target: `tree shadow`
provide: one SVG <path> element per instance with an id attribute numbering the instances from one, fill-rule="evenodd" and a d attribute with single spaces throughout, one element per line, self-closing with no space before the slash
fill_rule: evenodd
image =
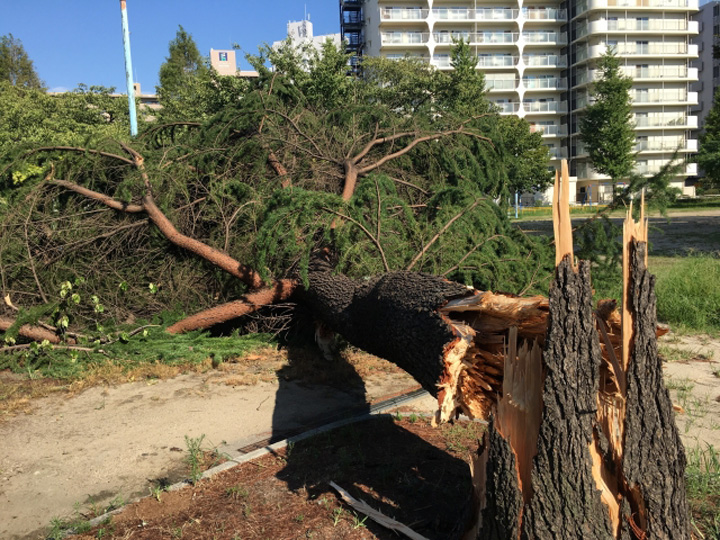
<path id="1" fill-rule="evenodd" d="M 328 485 L 333 481 L 357 499 L 361 499 L 387 516 L 395 519 L 429 539 L 448 540 L 460 538 L 469 517 L 472 485 L 468 464 L 399 425 L 388 415 L 380 415 L 326 432 L 298 442 L 289 447 L 286 455 L 287 465 L 276 475 L 295 492 L 306 492 L 309 499 L 316 499 L 320 505 L 325 500 L 334 500 L 336 493 Z M 399 535 L 367 519 L 363 525 L 379 539 L 397 539 Z M 364 515 L 344 505 L 347 510 L 344 515 L 354 520 L 362 520 Z M 439 442 L 442 437 L 438 430 L 434 430 Z"/>

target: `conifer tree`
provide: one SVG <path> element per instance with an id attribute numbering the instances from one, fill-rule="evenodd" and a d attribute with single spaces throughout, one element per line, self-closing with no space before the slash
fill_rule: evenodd
<path id="1" fill-rule="evenodd" d="M 716 89 L 714 96 L 714 100 L 713 105 L 705 119 L 704 130 L 700 137 L 700 148 L 697 157 L 698 164 L 705 174 L 705 188 L 720 187 L 720 89 Z"/>
<path id="2" fill-rule="evenodd" d="M 635 139 L 632 117 L 631 99 L 629 91 L 632 86 L 632 80 L 621 73 L 620 60 L 611 48 L 599 59 L 598 68 L 602 77 L 594 83 L 591 94 L 595 102 L 587 108 L 580 122 L 580 133 L 591 160 L 592 166 L 598 173 L 608 175 L 614 184 L 630 175 L 635 163 L 634 147 Z"/>
<path id="3" fill-rule="evenodd" d="M 44 86 L 37 74 L 32 61 L 26 52 L 20 40 L 15 38 L 12 34 L 0 36 L 0 81 L 9 81 L 13 86 L 36 89 L 42 89 Z"/>

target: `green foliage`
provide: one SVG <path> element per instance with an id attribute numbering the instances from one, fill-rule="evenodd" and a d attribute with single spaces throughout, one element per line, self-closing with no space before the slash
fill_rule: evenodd
<path id="1" fill-rule="evenodd" d="M 688 501 L 692 515 L 693 524 L 706 539 L 720 540 L 720 452 L 710 445 L 705 448 L 696 447 L 688 452 L 688 462 L 685 474 L 686 476 Z"/>
<path id="2" fill-rule="evenodd" d="M 700 167 L 705 174 L 703 181 L 703 189 L 720 188 L 720 89 L 715 90 L 713 105 L 705 119 L 704 129 L 700 137 L 700 147 L 696 158 Z"/>
<path id="3" fill-rule="evenodd" d="M 580 121 L 580 132 L 594 169 L 598 172 L 610 176 L 614 184 L 630 175 L 635 163 L 635 158 L 633 150 L 635 138 L 633 125 L 631 121 L 632 115 L 631 99 L 629 93 L 633 80 L 621 74 L 620 60 L 611 48 L 599 59 L 598 66 L 602 78 L 593 84 L 591 95 L 594 99 L 594 103 L 588 107 Z"/>
<path id="4" fill-rule="evenodd" d="M 32 61 L 27 54 L 20 40 L 16 38 L 11 34 L 0 36 L 0 82 L 7 82 L 11 85 L 20 88 L 41 90 L 45 87 L 43 83 L 39 78 L 36 72 Z"/>
<path id="5" fill-rule="evenodd" d="M 508 193 L 531 191 L 533 190 L 542 191 L 552 183 L 553 176 L 548 166 L 549 158 L 548 148 L 542 143 L 542 135 L 540 131 L 532 132 L 527 121 L 514 115 L 501 116 L 498 120 L 502 146 L 507 159 Z"/>

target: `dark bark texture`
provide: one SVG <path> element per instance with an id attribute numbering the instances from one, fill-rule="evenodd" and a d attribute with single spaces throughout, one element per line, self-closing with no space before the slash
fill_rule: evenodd
<path id="1" fill-rule="evenodd" d="M 622 472 L 631 494 L 630 501 L 635 523 L 645 530 L 649 539 L 690 539 L 689 517 L 684 476 L 686 457 L 676 424 L 670 396 L 663 382 L 661 361 L 658 355 L 656 337 L 656 316 L 655 277 L 649 273 L 644 264 L 646 243 L 632 242 L 631 251 L 630 309 L 635 314 L 633 346 L 627 377 L 627 407 Z M 648 516 L 646 524 L 643 516 Z"/>
<path id="2" fill-rule="evenodd" d="M 599 385 L 599 369 L 601 354 L 593 314 L 589 263 L 581 262 L 577 274 L 566 257 L 557 268 L 556 277 L 550 289 L 550 310 L 548 331 L 543 359 L 546 371 L 543 393 L 543 410 L 537 452 L 533 465 L 532 478 L 533 497 L 526 509 L 522 524 L 523 538 L 542 539 L 580 538 L 587 539 L 613 539 L 609 515 L 594 481 L 589 446 L 592 441 Z"/>
<path id="3" fill-rule="evenodd" d="M 449 321 L 436 311 L 451 299 L 474 294 L 463 285 L 430 275 L 411 272 L 393 272 L 365 281 L 354 281 L 343 275 L 334 275 L 328 272 L 311 272 L 309 276 L 309 287 L 301 293 L 302 300 L 321 318 L 323 323 L 346 339 L 352 345 L 393 362 L 413 376 L 432 396 L 437 396 L 438 390 L 437 385 L 444 370 L 443 353 L 457 338 Z"/>
<path id="4" fill-rule="evenodd" d="M 483 447 L 479 448 L 479 453 L 488 452 L 487 458 L 485 494 L 485 507 L 482 511 L 482 528 L 478 537 L 484 540 L 502 540 L 518 538 L 523 506 L 523 497 L 519 486 L 515 455 L 507 441 L 500 435 L 495 427 L 495 422 L 491 419 L 484 440 Z"/>

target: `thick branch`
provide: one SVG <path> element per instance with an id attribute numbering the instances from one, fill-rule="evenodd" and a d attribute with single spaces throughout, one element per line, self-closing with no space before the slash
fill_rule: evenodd
<path id="1" fill-rule="evenodd" d="M 379 241 L 379 239 L 372 235 L 372 234 L 369 230 L 356 220 L 348 216 L 328 208 L 322 208 L 326 211 L 332 213 L 345 220 L 349 221 L 359 227 L 362 231 L 371 241 L 375 245 L 379 252 L 383 262 L 384 267 L 386 272 L 389 272 L 390 270 L 384 251 Z"/>
<path id="2" fill-rule="evenodd" d="M 60 338 L 54 333 L 40 326 L 30 325 L 27 324 L 20 327 L 18 333 L 21 336 L 32 340 L 41 342 L 46 340 L 54 344 L 60 343 Z M 0 317 L 0 331 L 4 332 L 11 328 L 15 324 L 15 320 L 4 317 Z"/>
<path id="3" fill-rule="evenodd" d="M 273 286 L 255 291 L 238 300 L 211 308 L 186 318 L 168 327 L 167 331 L 172 334 L 178 334 L 198 329 L 204 329 L 212 326 L 253 312 L 264 306 L 288 299 L 298 285 L 296 281 L 287 279 L 274 282 Z"/>

